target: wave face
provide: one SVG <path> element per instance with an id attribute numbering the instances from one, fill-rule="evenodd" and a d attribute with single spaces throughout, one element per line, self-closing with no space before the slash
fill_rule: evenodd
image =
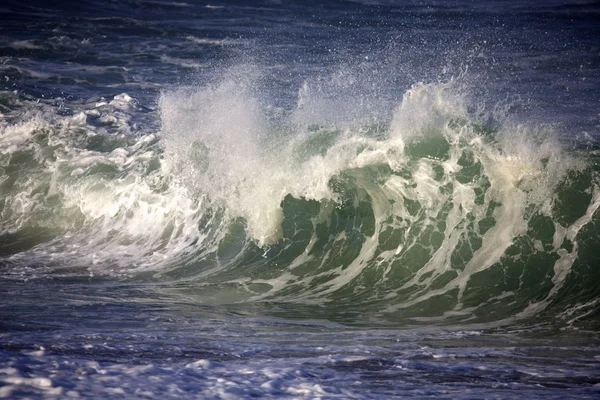
<path id="1" fill-rule="evenodd" d="M 200 302 L 212 304 L 242 303 L 291 305 L 361 313 L 365 318 L 422 323 L 511 322 L 535 318 L 564 320 L 569 323 L 596 317 L 599 302 L 598 275 L 600 236 L 598 150 L 590 146 L 567 147 L 550 128 L 515 123 L 506 118 L 487 119 L 474 111 L 456 81 L 412 85 L 386 121 L 364 118 L 331 101 L 307 82 L 300 88 L 296 107 L 288 113 L 265 108 L 251 86 L 238 79 L 224 79 L 202 88 L 163 91 L 158 104 L 159 130 L 146 134 L 133 134 L 131 115 L 148 112 L 127 94 L 83 104 L 79 112 L 65 116 L 49 109 L 26 113 L 2 123 L 0 135 L 0 251 L 2 274 L 15 279 L 72 278 L 100 275 L 135 281 L 167 282 Z"/>

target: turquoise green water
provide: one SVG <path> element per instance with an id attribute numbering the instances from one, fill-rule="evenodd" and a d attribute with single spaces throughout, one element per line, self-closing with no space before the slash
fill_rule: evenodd
<path id="1" fill-rule="evenodd" d="M 73 117 L 35 120 L 17 126 L 5 142 L 2 157 L 2 247 L 6 275 L 30 279 L 50 272 L 51 276 L 96 275 L 173 285 L 172 291 L 190 296 L 202 304 L 273 304 L 314 314 L 325 308 L 328 316 L 349 314 L 355 320 L 418 324 L 494 323 L 500 325 L 523 321 L 557 321 L 568 324 L 595 320 L 598 234 L 598 154 L 594 148 L 568 148 L 547 128 L 533 129 L 507 122 L 494 128 L 482 125 L 449 100 L 449 85 L 415 85 L 405 96 L 389 125 L 332 127 L 296 124 L 274 130 L 261 122 L 247 97 L 231 97 L 226 86 L 187 100 L 176 93 L 163 95 L 162 133 L 137 137 L 87 133 L 85 124 Z M 215 101 L 240 108 L 233 122 L 223 120 Z M 198 115 L 176 108 L 182 101 L 206 101 L 207 96 L 212 106 L 197 103 Z M 257 138 L 238 135 L 271 129 Z M 196 129 L 200 117 L 207 129 Z"/>

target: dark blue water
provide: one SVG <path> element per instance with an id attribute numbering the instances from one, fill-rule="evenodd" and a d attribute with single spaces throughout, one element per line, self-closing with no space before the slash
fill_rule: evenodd
<path id="1" fill-rule="evenodd" d="M 598 398 L 600 394 L 600 260 L 597 250 L 600 245 L 600 3 L 591 1 L 493 2 L 448 1 L 414 2 L 370 1 L 292 2 L 103 1 L 0 3 L 0 398 L 461 398 Z"/>

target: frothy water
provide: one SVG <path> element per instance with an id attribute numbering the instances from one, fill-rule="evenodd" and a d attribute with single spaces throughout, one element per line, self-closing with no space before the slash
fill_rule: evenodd
<path id="1" fill-rule="evenodd" d="M 9 257 L 8 274 L 28 278 L 40 273 L 33 265 L 55 266 L 55 273 L 122 275 L 128 279 L 207 282 L 233 287 L 233 301 L 266 301 L 344 305 L 381 304 L 376 315 L 386 318 L 408 317 L 417 321 L 489 320 L 489 308 L 495 309 L 492 321 L 537 316 L 559 295 L 578 257 L 581 228 L 593 222 L 600 201 L 593 155 L 566 150 L 550 127 L 530 127 L 505 120 L 489 127 L 469 113 L 458 81 L 414 84 L 404 95 L 387 124 L 357 124 L 355 120 L 329 125 L 315 123 L 315 113 L 303 124 L 301 114 L 313 102 L 324 104 L 305 83 L 294 111 L 270 117 L 246 80 L 226 78 L 203 88 L 165 91 L 159 99 L 160 131 L 143 135 L 113 134 L 88 124 L 109 106 L 111 123 L 119 131 L 128 128 L 128 114 L 137 101 L 124 93 L 69 117 L 38 114 L 18 124 L 5 125 L 2 152 L 5 166 L 4 229 L 21 248 Z M 573 189 L 579 193 L 578 204 L 562 204 Z M 492 293 L 484 293 L 490 282 L 496 281 Z M 536 281 L 529 284 L 526 275 L 534 273 Z M 536 289 L 540 279 L 549 283 Z M 30 237 L 31 230 L 44 232 Z"/>
<path id="2" fill-rule="evenodd" d="M 317 15 L 309 5 L 205 5 L 140 1 L 133 4 L 96 4 L 92 14 L 49 6 L 6 5 L 7 28 L 0 36 L 0 227 L 0 397 L 201 397 L 384 398 L 389 397 L 510 398 L 595 398 L 598 390 L 598 260 L 600 191 L 596 84 L 600 76 L 591 6 L 551 5 L 535 9 L 512 3 L 481 10 L 471 5 L 327 5 Z M 74 21 L 54 26 L 63 13 Z M 22 35 L 19 24 L 30 24 L 30 35 Z M 136 18 L 121 16 L 133 6 Z"/>

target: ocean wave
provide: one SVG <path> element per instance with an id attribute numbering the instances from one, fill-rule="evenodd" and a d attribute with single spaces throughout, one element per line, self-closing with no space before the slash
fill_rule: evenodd
<path id="1" fill-rule="evenodd" d="M 596 153 L 585 149 L 568 150 L 551 128 L 512 123 L 509 118 L 487 125 L 469 111 L 468 100 L 456 82 L 416 83 L 405 94 L 387 122 L 335 121 L 317 111 L 327 98 L 306 83 L 301 88 L 296 109 L 278 118 L 269 118 L 250 83 L 237 79 L 225 79 L 202 88 L 164 92 L 159 101 L 161 128 L 157 133 L 136 133 L 130 114 L 141 112 L 135 100 L 124 93 L 67 116 L 37 113 L 0 126 L 1 254 L 4 273 L 16 279 L 66 275 L 117 275 L 125 279 L 179 282 L 200 293 L 195 298 L 206 303 L 259 302 L 298 303 L 342 309 L 356 308 L 377 318 L 422 321 L 511 321 L 551 314 L 570 321 L 589 314 L 597 296 L 593 283 L 600 199 Z"/>

